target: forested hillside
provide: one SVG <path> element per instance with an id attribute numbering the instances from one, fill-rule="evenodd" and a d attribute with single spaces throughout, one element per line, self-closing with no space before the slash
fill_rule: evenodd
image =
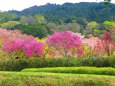
<path id="1" fill-rule="evenodd" d="M 14 10 L 6 12 L 0 12 L 0 26 L 1 28 L 5 28 L 10 30 L 14 30 L 16 29 L 20 30 L 25 34 L 33 35 L 35 37 L 43 38 L 49 36 L 47 35 L 51 35 L 52 33 L 66 30 L 70 30 L 71 31 L 80 33 L 86 36 L 88 36 L 88 34 L 92 34 L 101 38 L 103 38 L 103 32 L 112 30 L 111 29 L 113 25 L 114 27 L 115 15 L 115 4 L 112 4 L 106 5 L 103 3 L 89 3 L 83 2 L 81 3 L 66 3 L 61 5 L 57 4 L 51 4 L 49 3 L 45 5 L 41 6 L 36 6 L 30 7 L 21 11 L 16 11 Z"/>
<path id="2" fill-rule="evenodd" d="M 106 5 L 102 3 L 89 3 L 84 2 L 80 3 L 74 3 L 76 4 L 70 3 L 66 3 L 62 5 L 51 4 L 49 3 L 45 5 L 41 6 L 35 6 L 25 9 L 22 11 L 10 11 L 8 12 L 15 13 L 20 16 L 28 15 L 43 14 L 45 17 L 49 22 L 62 23 L 62 22 L 67 23 L 76 22 L 80 22 L 84 20 L 91 21 L 95 21 L 101 23 L 105 21 L 106 20 L 114 20 L 115 18 L 115 5 L 113 4 Z"/>

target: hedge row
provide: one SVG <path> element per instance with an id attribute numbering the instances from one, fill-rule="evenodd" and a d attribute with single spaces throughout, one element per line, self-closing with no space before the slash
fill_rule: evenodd
<path id="1" fill-rule="evenodd" d="M 26 68 L 36 68 L 51 67 L 73 67 L 84 66 L 88 66 L 103 67 L 115 67 L 115 57 L 102 57 L 98 58 L 48 58 L 50 59 L 37 58 L 23 59 L 7 60 L 3 59 L 5 60 L 0 60 L 0 71 L 19 71 Z"/>

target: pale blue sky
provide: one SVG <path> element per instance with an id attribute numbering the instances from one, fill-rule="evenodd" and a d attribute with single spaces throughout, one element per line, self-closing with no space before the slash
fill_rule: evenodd
<path id="1" fill-rule="evenodd" d="M 12 9 L 17 10 L 22 10 L 29 7 L 36 5 L 39 5 L 37 6 L 42 5 L 43 5 L 47 3 L 51 3 L 62 4 L 66 2 L 78 3 L 79 2 L 99 2 L 104 0 L 0 0 L 0 9 L 1 11 L 14 10 Z M 115 3 L 115 0 L 112 0 L 113 3 Z"/>

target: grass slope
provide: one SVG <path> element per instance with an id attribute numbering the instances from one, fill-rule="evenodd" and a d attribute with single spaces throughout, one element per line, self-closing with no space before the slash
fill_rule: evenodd
<path id="1" fill-rule="evenodd" d="M 0 86 L 115 86 L 115 78 L 114 76 L 100 75 L 96 75 L 80 74 L 73 74 L 57 73 L 53 73 L 37 72 L 6 72 L 2 71 L 1 73 L 0 71 Z"/>
<path id="2" fill-rule="evenodd" d="M 115 68 L 105 67 L 105 68 L 91 67 L 58 67 L 54 68 L 31 68 L 22 70 L 22 72 L 45 72 L 58 73 L 67 73 L 80 74 L 91 74 L 104 75 L 110 75 L 115 76 Z"/>

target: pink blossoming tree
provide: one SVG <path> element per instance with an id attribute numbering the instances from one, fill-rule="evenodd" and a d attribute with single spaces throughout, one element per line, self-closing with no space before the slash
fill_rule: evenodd
<path id="1" fill-rule="evenodd" d="M 52 35 L 48 37 L 47 41 L 46 41 L 49 46 L 51 46 L 54 51 L 55 52 L 59 51 L 58 52 L 59 55 L 63 55 L 63 57 L 67 57 L 72 55 L 73 49 L 75 49 L 76 47 L 76 51 L 74 52 L 77 52 L 77 48 L 78 48 L 81 46 L 82 42 L 80 36 L 73 32 L 69 31 L 62 31 L 64 32 L 59 32 L 55 33 Z"/>
<path id="2" fill-rule="evenodd" d="M 11 53 L 9 55 L 9 53 L 4 51 L 2 48 L 3 44 L 7 42 L 12 40 L 12 42 L 15 40 L 20 39 L 26 40 L 27 41 L 35 39 L 34 38 L 34 37 L 30 35 L 22 34 L 21 31 L 17 30 L 9 30 L 1 28 L 0 29 L 0 58 L 5 58 L 9 57 Z M 14 43 L 12 43 L 10 43 L 12 44 Z M 16 44 L 17 44 L 17 43 L 16 42 Z"/>
<path id="3" fill-rule="evenodd" d="M 26 53 L 28 57 L 36 56 L 36 55 L 40 57 L 42 57 L 44 54 L 43 50 L 44 44 L 35 40 L 32 41 L 24 45 L 23 49 L 25 53 Z"/>
<path id="4" fill-rule="evenodd" d="M 11 56 L 11 59 L 14 58 L 18 57 L 16 56 L 21 57 L 19 56 L 24 57 L 21 55 L 26 55 L 27 57 L 38 56 L 40 57 L 43 56 L 44 53 L 42 49 L 44 45 L 40 42 L 38 42 L 35 40 L 29 40 L 25 39 L 27 40 L 21 39 L 13 39 L 15 40 L 10 40 L 4 43 L 3 48 L 2 46 L 3 50 L 4 50 L 10 53 L 13 53 L 13 56 Z"/>

